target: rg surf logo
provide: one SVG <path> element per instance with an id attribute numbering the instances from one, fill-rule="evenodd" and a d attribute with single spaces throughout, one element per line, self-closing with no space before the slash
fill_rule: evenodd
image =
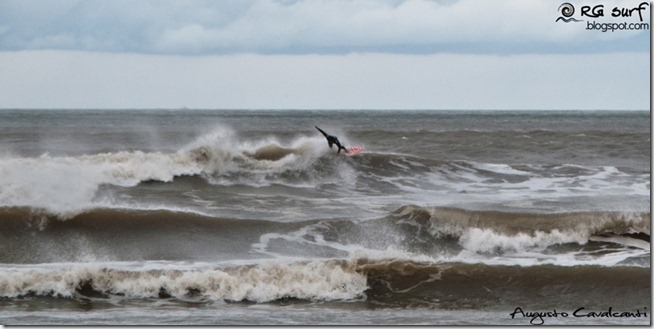
<path id="1" fill-rule="evenodd" d="M 649 23 L 643 23 L 645 14 L 649 13 L 649 2 L 641 2 L 639 5 L 631 7 L 622 7 L 618 6 L 611 8 L 605 8 L 604 4 L 588 5 L 581 6 L 578 12 L 580 18 L 604 19 L 608 21 L 597 21 L 595 20 L 586 22 L 586 30 L 598 30 L 603 32 L 621 30 L 649 30 Z M 576 9 L 572 3 L 564 2 L 557 8 L 561 16 L 556 19 L 556 22 L 573 23 L 583 22 L 585 20 L 575 18 Z M 619 21 L 621 18 L 627 20 L 631 20 L 631 22 L 625 21 Z M 638 22 L 632 22 L 638 17 Z"/>
<path id="2" fill-rule="evenodd" d="M 638 17 L 641 23 L 644 19 L 643 14 L 647 12 L 650 4 L 647 2 L 641 2 L 637 7 L 614 7 L 610 12 L 610 16 L 615 18 L 624 17 Z M 567 2 L 561 4 L 558 9 L 562 16 L 557 18 L 556 22 L 563 21 L 567 23 L 572 22 L 579 22 L 583 21 L 572 17 L 575 13 L 575 8 L 571 3 Z M 592 6 L 586 5 L 581 7 L 580 14 L 581 17 L 599 18 L 605 16 L 605 8 L 603 4 L 599 4 Z"/>

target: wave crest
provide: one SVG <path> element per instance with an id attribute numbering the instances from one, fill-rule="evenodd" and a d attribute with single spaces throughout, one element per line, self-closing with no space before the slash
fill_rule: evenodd
<path id="1" fill-rule="evenodd" d="M 249 265 L 223 269 L 199 269 L 195 270 L 165 269 L 137 270 L 117 269 L 100 266 L 81 265 L 53 270 L 9 270 L 0 272 L 0 296 L 12 298 L 29 295 L 63 297 L 107 297 L 111 295 L 123 296 L 127 298 L 161 298 L 194 299 L 218 301 L 248 301 L 261 303 L 284 299 L 319 300 L 348 300 L 360 297 L 367 288 L 365 276 L 355 272 L 340 261 L 315 261 L 289 264 L 272 264 Z"/>

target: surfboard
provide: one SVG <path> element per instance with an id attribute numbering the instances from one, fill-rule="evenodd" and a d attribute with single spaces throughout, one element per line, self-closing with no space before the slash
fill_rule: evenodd
<path id="1" fill-rule="evenodd" d="M 358 146 L 354 146 L 347 148 L 346 152 L 346 156 L 350 156 L 363 152 L 363 148 Z"/>

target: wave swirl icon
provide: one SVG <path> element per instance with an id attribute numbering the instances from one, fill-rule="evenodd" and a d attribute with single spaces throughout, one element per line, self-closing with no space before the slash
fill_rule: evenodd
<path id="1" fill-rule="evenodd" d="M 561 4 L 557 10 L 561 12 L 562 16 L 557 18 L 556 22 L 563 21 L 567 23 L 572 22 L 580 22 L 583 20 L 578 20 L 572 17 L 575 11 L 575 10 L 574 6 L 570 3 L 565 3 Z"/>

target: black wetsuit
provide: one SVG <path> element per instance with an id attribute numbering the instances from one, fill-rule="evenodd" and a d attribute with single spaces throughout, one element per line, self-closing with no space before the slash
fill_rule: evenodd
<path id="1" fill-rule="evenodd" d="M 314 127 L 317 129 L 324 135 L 328 142 L 329 147 L 331 148 L 334 143 L 338 148 L 338 152 L 336 153 L 340 153 L 341 148 L 347 152 L 347 149 L 343 146 L 342 146 L 337 137 L 329 135 L 322 130 L 317 126 Z"/>

